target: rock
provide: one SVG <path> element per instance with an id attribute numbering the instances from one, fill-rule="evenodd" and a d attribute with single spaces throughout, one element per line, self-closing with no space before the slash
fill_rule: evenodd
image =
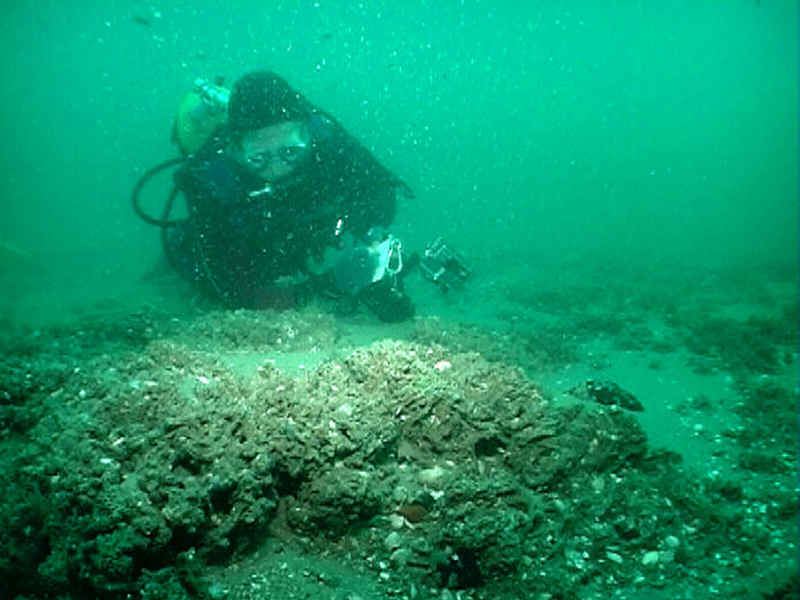
<path id="1" fill-rule="evenodd" d="M 427 485 L 431 485 L 439 481 L 446 472 L 442 467 L 438 466 L 434 466 L 434 467 L 421 470 L 418 476 L 420 482 Z"/>
<path id="2" fill-rule="evenodd" d="M 659 561 L 659 551 L 647 551 L 643 556 L 641 561 L 644 566 L 649 566 L 657 564 Z"/>
<path id="3" fill-rule="evenodd" d="M 399 533 L 393 531 L 386 537 L 384 541 L 384 545 L 387 549 L 391 551 L 395 550 L 401 546 L 402 539 Z"/>
<path id="4" fill-rule="evenodd" d="M 614 382 L 589 379 L 583 384 L 571 389 L 567 392 L 574 396 L 579 397 L 587 398 L 601 404 L 609 406 L 616 406 L 630 411 L 641 412 L 644 408 L 640 401 L 631 393 L 624 389 Z"/>

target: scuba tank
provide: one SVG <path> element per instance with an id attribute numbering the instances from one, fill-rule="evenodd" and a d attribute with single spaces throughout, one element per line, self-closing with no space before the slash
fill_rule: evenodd
<path id="1" fill-rule="evenodd" d="M 213 132 L 227 120 L 227 108 L 231 91 L 222 85 L 222 79 L 218 78 L 214 83 L 202 78 L 197 78 L 194 82 L 193 89 L 185 95 L 179 107 L 174 123 L 172 135 L 172 141 L 176 143 L 184 156 L 197 152 L 205 143 Z"/>
<path id="2" fill-rule="evenodd" d="M 169 218 L 178 189 L 174 186 L 160 217 L 149 216 L 140 206 L 139 197 L 141 190 L 153 176 L 164 170 L 184 163 L 187 157 L 198 151 L 206 142 L 215 130 L 226 122 L 230 90 L 223 86 L 223 78 L 217 77 L 213 83 L 203 78 L 195 79 L 192 90 L 186 94 L 181 102 L 173 124 L 172 141 L 178 145 L 182 156 L 167 160 L 147 170 L 137 182 L 132 193 L 132 202 L 135 213 L 147 223 L 161 227 L 163 232 L 181 221 Z"/>
<path id="3" fill-rule="evenodd" d="M 178 145 L 182 156 L 167 160 L 145 171 L 133 188 L 131 199 L 134 210 L 142 220 L 161 229 L 162 244 L 169 261 L 174 264 L 167 241 L 168 230 L 181 224 L 185 219 L 175 219 L 170 216 L 179 190 L 174 184 L 159 217 L 148 214 L 140 206 L 140 193 L 147 183 L 158 173 L 185 163 L 188 157 L 200 150 L 215 130 L 226 122 L 230 90 L 224 87 L 222 78 L 218 78 L 212 83 L 202 78 L 196 78 L 193 84 L 193 88 L 182 100 L 173 124 L 172 141 Z"/>

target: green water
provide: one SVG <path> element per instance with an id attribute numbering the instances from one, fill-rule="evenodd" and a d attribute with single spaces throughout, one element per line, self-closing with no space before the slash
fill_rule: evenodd
<path id="1" fill-rule="evenodd" d="M 413 2 L 249 2 L 165 3 L 15 2 L 6 8 L 0 39 L 5 98 L 0 124 L 4 137 L 0 238 L 33 255 L 46 277 L 34 277 L 27 290 L 69 286 L 80 303 L 124 292 L 160 255 L 157 233 L 134 219 L 127 198 L 142 170 L 177 153 L 169 138 L 175 108 L 195 77 L 223 75 L 230 81 L 251 69 L 272 68 L 333 114 L 415 189 L 417 198 L 402 205 L 395 230 L 417 247 L 440 233 L 468 252 L 479 266 L 596 260 L 605 264 L 757 264 L 796 262 L 798 166 L 797 103 L 798 55 L 796 2 L 730 2 L 496 3 L 467 1 L 438 4 Z M 169 185 L 166 180 L 149 190 L 148 205 L 157 210 Z"/>
<path id="2" fill-rule="evenodd" d="M 101 2 L 8 2 L 0 26 L 0 62 L 3 78 L 0 202 L 0 536 L 0 593 L 141 596 L 257 598 L 256 583 L 276 597 L 386 598 L 542 598 L 563 585 L 563 598 L 789 598 L 797 589 L 798 299 L 798 3 L 789 1 L 441 2 Z M 463 254 L 473 271 L 465 286 L 445 296 L 414 272 L 406 281 L 418 318 L 389 327 L 366 312 L 343 316 L 321 303 L 283 313 L 217 310 L 165 268 L 158 231 L 135 217 L 130 192 L 147 168 L 179 154 L 169 138 L 176 109 L 195 78 L 224 76 L 229 84 L 251 70 L 276 70 L 315 103 L 334 115 L 417 194 L 401 202 L 392 231 L 413 251 L 441 234 Z M 348 477 L 358 482 L 362 467 L 376 478 L 375 498 L 337 500 L 332 462 L 306 456 L 292 476 L 277 450 L 270 470 L 227 505 L 219 500 L 218 471 L 246 469 L 261 446 L 316 439 L 319 423 L 372 413 L 351 427 L 366 439 L 410 408 L 412 434 L 424 439 L 433 415 L 452 414 L 496 384 L 524 410 L 546 397 L 543 422 L 570 443 L 594 448 L 594 422 L 629 432 L 604 448 L 608 462 L 577 461 L 543 485 L 520 463 L 492 463 L 505 440 L 520 435 L 508 404 L 484 418 L 485 435 L 479 483 L 459 429 L 429 457 L 407 448 L 379 464 L 360 446 Z M 476 559 L 486 567 L 486 585 L 447 591 L 437 574 L 459 519 L 476 526 Z M 404 487 L 440 463 L 457 473 L 416 528 L 397 520 Z M 348 531 L 341 546 L 288 521 L 283 503 L 321 481 L 333 487 L 321 509 L 308 491 L 303 510 L 330 510 L 327 523 Z M 612 381 L 641 400 L 642 413 L 604 412 L 578 393 L 591 378 Z M 420 559 L 432 572 L 403 571 L 384 541 L 391 533 L 435 548 Z M 145 188 L 143 206 L 158 215 L 172 185 L 164 174 Z M 271 527 L 248 551 L 249 501 L 262 502 L 259 524 Z M 212 458 L 189 467 L 174 457 L 188 438 Z M 255 422 L 257 450 L 227 450 L 235 433 Z M 534 440 L 513 443 L 558 472 L 556 460 Z M 153 519 L 162 535 L 131 535 L 139 522 Z M 491 533 L 506 516 L 517 539 Z M 564 414 L 587 405 L 578 427 Z M 552 546 L 542 517 L 563 536 Z M 491 562 L 507 552 L 512 575 Z M 542 391 L 519 397 L 512 390 L 531 384 Z M 197 545 L 196 573 L 185 565 Z M 633 525 L 619 528 L 618 508 Z M 359 510 L 375 519 L 361 528 Z"/>

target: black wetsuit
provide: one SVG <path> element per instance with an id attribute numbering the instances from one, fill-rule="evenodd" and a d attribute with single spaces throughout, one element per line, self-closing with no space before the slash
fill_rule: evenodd
<path id="1" fill-rule="evenodd" d="M 318 112 L 311 117 L 312 153 L 302 166 L 285 181 L 278 183 L 269 191 L 264 191 L 264 182 L 229 156 L 230 135 L 224 127 L 218 130 L 203 148 L 175 173 L 176 184 L 186 197 L 189 218 L 171 230 L 167 242 L 167 251 L 175 269 L 232 307 L 258 307 L 270 305 L 269 298 L 279 279 L 308 274 L 306 266 L 309 258 L 321 259 L 326 247 L 335 247 L 345 231 L 362 240 L 371 227 L 388 227 L 394 218 L 398 192 L 411 195 L 410 189 L 374 158 L 372 154 L 330 117 Z M 382 318 L 397 319 L 397 306 L 386 314 L 369 298 L 365 301 Z M 404 318 L 414 312 L 411 303 L 404 298 Z"/>

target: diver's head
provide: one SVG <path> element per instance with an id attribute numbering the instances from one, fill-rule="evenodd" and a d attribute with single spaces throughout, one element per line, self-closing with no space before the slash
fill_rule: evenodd
<path id="1" fill-rule="evenodd" d="M 234 147 L 234 155 L 241 164 L 267 182 L 277 182 L 292 174 L 306 162 L 311 152 L 311 139 L 306 121 L 286 121 L 246 132 Z"/>
<path id="2" fill-rule="evenodd" d="M 274 73 L 263 71 L 249 74 L 238 80 L 232 90 L 228 108 L 228 118 L 234 154 L 241 164 L 266 181 L 278 181 L 295 172 L 311 154 L 311 133 L 308 123 L 312 113 L 312 107 L 304 97 L 290 87 L 286 81 Z"/>

